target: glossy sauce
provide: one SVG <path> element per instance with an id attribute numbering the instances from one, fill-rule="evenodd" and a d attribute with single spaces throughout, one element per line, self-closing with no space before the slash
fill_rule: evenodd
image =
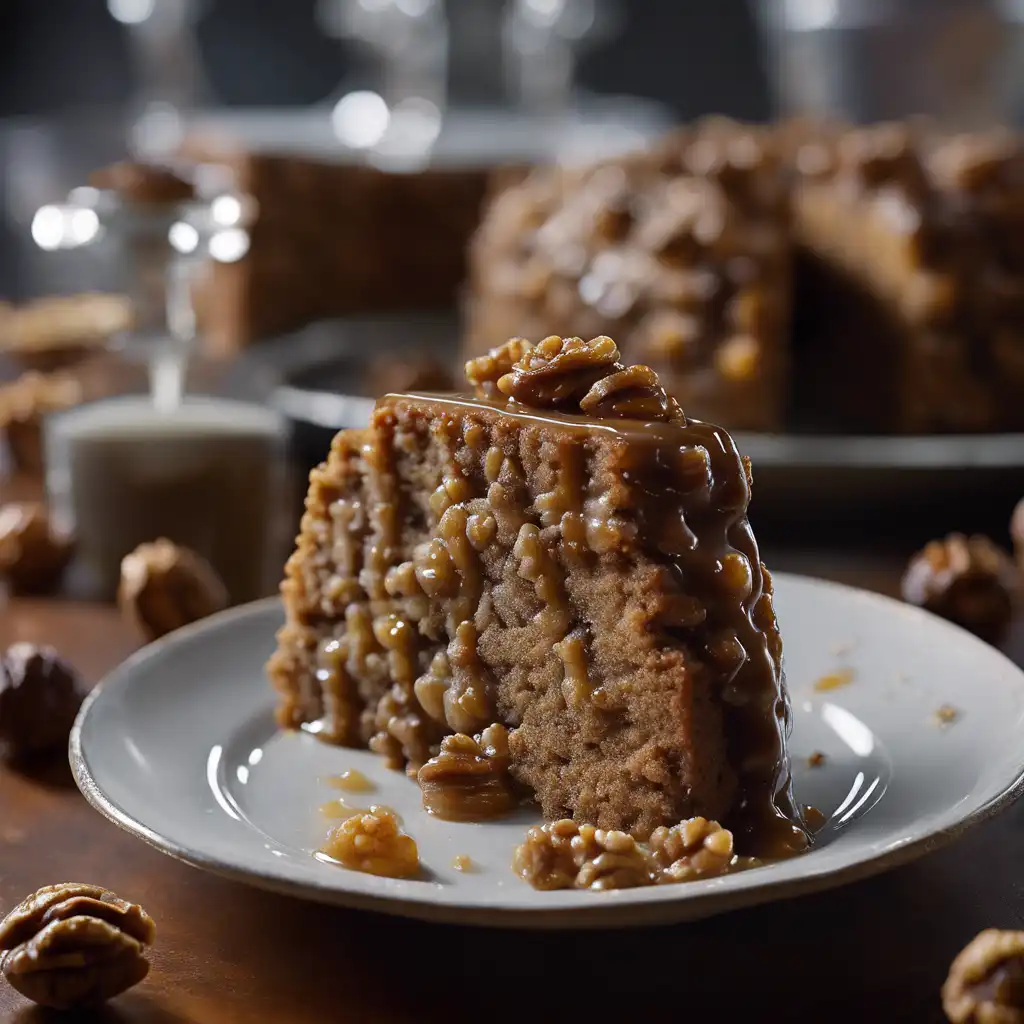
<path id="1" fill-rule="evenodd" d="M 349 769 L 337 775 L 328 776 L 322 781 L 327 785 L 337 789 L 352 793 L 360 793 L 371 792 L 376 788 L 375 784 L 362 773 L 354 769 Z"/>
<path id="2" fill-rule="evenodd" d="M 794 798 L 785 747 L 793 717 L 784 691 L 781 663 L 782 647 L 773 608 L 770 576 L 764 568 L 745 514 L 750 495 L 746 466 L 727 431 L 692 419 L 684 423 L 594 419 L 465 395 L 415 394 L 413 399 L 464 412 L 489 408 L 526 423 L 551 424 L 585 438 L 601 432 L 623 441 L 623 470 L 639 499 L 635 511 L 641 532 L 672 567 L 682 593 L 695 599 L 707 612 L 698 626 L 679 631 L 677 642 L 703 649 L 719 670 L 722 681 L 719 694 L 731 764 L 738 773 L 738 796 L 725 824 L 732 829 L 743 852 L 765 858 L 785 857 L 805 850 L 809 839 Z"/>
<path id="3" fill-rule="evenodd" d="M 835 672 L 824 675 L 817 680 L 814 685 L 814 690 L 818 692 L 829 692 L 843 687 L 850 684 L 856 678 L 853 669 L 841 669 Z"/>

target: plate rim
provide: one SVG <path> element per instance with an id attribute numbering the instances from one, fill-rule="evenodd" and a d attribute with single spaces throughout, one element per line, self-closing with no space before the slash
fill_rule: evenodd
<path id="1" fill-rule="evenodd" d="M 68 738 L 69 763 L 76 784 L 89 804 L 111 823 L 170 857 L 210 873 L 266 891 L 331 905 L 433 922 L 519 929 L 546 929 L 627 928 L 694 921 L 717 914 L 837 888 L 891 870 L 951 844 L 972 829 L 1007 809 L 1024 795 L 1024 764 L 993 796 L 955 822 L 845 866 L 817 869 L 800 877 L 769 880 L 758 886 L 710 890 L 685 897 L 630 903 L 627 908 L 612 901 L 546 908 L 541 906 L 515 908 L 460 901 L 443 902 L 340 888 L 289 878 L 285 872 L 242 866 L 152 829 L 105 794 L 90 769 L 82 741 L 83 730 L 92 708 L 111 687 L 126 686 L 136 666 L 168 647 L 177 646 L 232 621 L 260 615 L 280 606 L 280 597 L 273 596 L 216 613 L 139 649 L 99 680 L 84 701 Z M 962 628 L 888 596 L 828 580 L 779 571 L 774 578 L 837 591 L 900 609 L 901 613 L 938 622 L 1004 662 L 1015 674 L 1024 677 L 1024 671 L 1002 652 L 984 643 Z"/>

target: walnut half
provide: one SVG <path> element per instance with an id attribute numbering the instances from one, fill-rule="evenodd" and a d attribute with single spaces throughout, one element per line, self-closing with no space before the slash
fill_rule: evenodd
<path id="1" fill-rule="evenodd" d="M 516 795 L 508 770 L 509 762 L 508 733 L 502 724 L 492 724 L 475 737 L 459 733 L 445 737 L 441 743 L 440 751 L 420 768 L 417 777 L 421 789 L 424 808 L 431 814 L 448 821 L 481 821 L 504 815 L 516 805 Z"/>
<path id="2" fill-rule="evenodd" d="M 228 607 L 228 595 L 224 584 L 209 563 L 195 552 L 163 538 L 154 542 L 142 544 L 122 560 L 118 603 L 125 617 L 134 622 L 147 639 L 152 640 Z"/>
<path id="3" fill-rule="evenodd" d="M 955 1024 L 1024 1024 L 1024 931 L 1006 931 L 988 929 L 978 934 L 954 959 L 942 991 L 942 1004 L 948 1019 Z"/>
<path id="4" fill-rule="evenodd" d="M 143 954 L 155 937 L 155 925 L 145 910 L 100 887 L 81 883 L 63 883 L 42 888 L 15 907 L 0 924 L 0 969 L 9 983 L 20 993 L 40 1005 L 60 1009 L 99 1005 L 145 979 L 150 965 Z"/>
<path id="5" fill-rule="evenodd" d="M 686 424 L 684 413 L 662 387 L 655 371 L 644 365 L 625 366 L 619 362 L 619 350 L 611 337 L 599 336 L 587 341 L 577 337 L 562 338 L 553 334 L 534 345 L 519 337 L 466 364 L 466 375 L 479 397 L 493 400 L 504 396 L 510 404 L 565 413 L 583 413 L 597 419 L 630 419 Z"/>

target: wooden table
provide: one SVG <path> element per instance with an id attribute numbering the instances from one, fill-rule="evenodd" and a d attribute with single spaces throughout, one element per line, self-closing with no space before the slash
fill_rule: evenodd
<path id="1" fill-rule="evenodd" d="M 0 912 L 42 885 L 71 879 L 101 884 L 146 907 L 158 924 L 149 980 L 88 1019 L 46 1014 L 0 983 L 0 1020 L 21 1023 L 76 1019 L 116 1022 L 234 1022 L 577 1020 L 580 1013 L 621 1011 L 654 1021 L 943 1021 L 937 994 L 951 958 L 977 931 L 987 926 L 1024 927 L 1024 806 L 1018 806 L 944 851 L 888 874 L 826 894 L 800 898 L 684 926 L 619 932 L 531 933 L 439 926 L 303 903 L 224 881 L 164 856 L 110 824 L 86 804 L 64 771 L 46 779 L 28 778 L 0 767 Z M 61 601 L 11 600 L 0 607 L 0 645 L 23 639 L 53 643 L 93 681 L 118 663 L 137 643 L 113 609 Z M 899 563 L 808 552 L 768 552 L 772 565 L 895 592 Z"/>

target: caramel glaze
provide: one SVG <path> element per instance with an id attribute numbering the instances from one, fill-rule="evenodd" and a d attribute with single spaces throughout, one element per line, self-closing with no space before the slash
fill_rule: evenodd
<path id="1" fill-rule="evenodd" d="M 580 415 L 528 408 L 513 402 L 465 395 L 418 393 L 407 396 L 386 396 L 381 406 L 409 397 L 454 411 L 492 410 L 535 425 L 553 424 L 561 431 L 578 432 L 580 441 L 601 431 L 622 441 L 625 472 L 641 499 L 635 511 L 641 536 L 650 538 L 660 557 L 671 566 L 682 592 L 697 599 L 708 613 L 697 627 L 669 631 L 676 642 L 701 650 L 718 671 L 727 745 L 739 785 L 737 799 L 726 822 L 744 853 L 763 858 L 780 858 L 803 851 L 810 839 L 793 796 L 786 746 L 793 715 L 784 686 L 781 640 L 773 607 L 771 579 L 745 516 L 751 494 L 748 470 L 730 435 L 723 428 L 690 419 L 684 423 L 594 419 Z"/>

